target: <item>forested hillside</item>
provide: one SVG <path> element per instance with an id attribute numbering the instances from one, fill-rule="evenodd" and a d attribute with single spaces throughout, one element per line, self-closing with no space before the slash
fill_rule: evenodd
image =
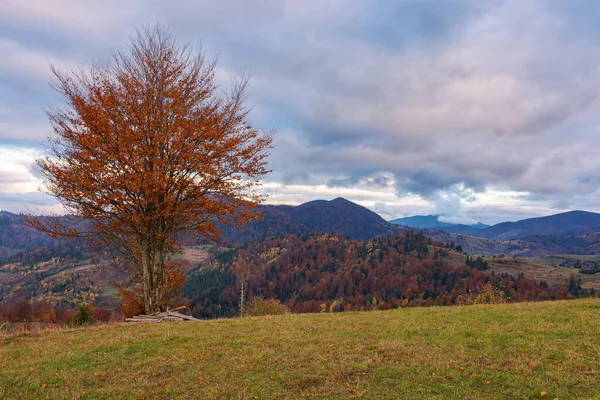
<path id="1" fill-rule="evenodd" d="M 5 261 L 16 254 L 24 251 L 33 249 L 53 243 L 54 241 L 50 236 L 29 227 L 17 215 L 6 212 L 0 212 L 0 261 Z"/>
<path id="2" fill-rule="evenodd" d="M 294 235 L 253 242 L 236 250 L 218 256 L 223 262 L 217 267 L 202 268 L 190 275 L 185 290 L 194 314 L 201 318 L 234 316 L 239 303 L 237 271 L 251 269 L 251 273 L 246 282 L 248 295 L 277 299 L 295 312 L 306 312 L 383 309 L 411 306 L 446 305 L 464 302 L 471 295 L 478 292 L 489 282 L 493 288 L 499 288 L 510 301 L 565 298 L 574 296 L 564 288 L 549 288 L 546 284 L 533 281 L 522 276 L 496 276 L 484 270 L 486 264 L 473 260 L 466 265 L 466 257 L 453 252 L 454 257 L 449 257 L 451 249 L 433 242 L 420 233 L 407 232 L 368 240 L 352 240 L 334 235 L 307 234 L 300 236 Z"/>

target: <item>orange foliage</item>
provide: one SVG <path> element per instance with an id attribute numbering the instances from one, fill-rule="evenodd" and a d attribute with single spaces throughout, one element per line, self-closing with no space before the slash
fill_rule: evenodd
<path id="1" fill-rule="evenodd" d="M 143 314 L 144 312 L 144 306 L 143 291 L 139 285 L 128 288 L 124 286 L 117 282 L 113 283 L 118 290 L 121 301 L 121 311 L 125 318 L 129 318 L 133 316 Z"/>
<path id="2" fill-rule="evenodd" d="M 118 53 L 113 64 L 95 64 L 89 69 L 66 76 L 53 69 L 57 80 L 54 87 L 65 97 L 66 107 L 47 112 L 55 132 L 51 154 L 39 162 L 48 192 L 60 200 L 70 213 L 89 222 L 84 229 L 52 219 L 29 221 L 36 227 L 54 235 L 71 236 L 91 235 L 100 245 L 110 246 L 119 252 L 141 285 L 145 312 L 164 311 L 170 283 L 166 280 L 165 255 L 178 248 L 178 239 L 187 234 L 198 234 L 213 239 L 219 235 L 217 223 L 244 223 L 258 218 L 252 210 L 265 198 L 254 189 L 267 172 L 266 161 L 273 137 L 252 127 L 247 120 L 248 109 L 244 105 L 244 93 L 249 79 L 241 77 L 228 94 L 221 94 L 214 81 L 216 61 L 207 59 L 202 52 L 194 52 L 187 46 L 180 46 L 163 27 L 138 31 L 133 39 L 128 53 Z"/>

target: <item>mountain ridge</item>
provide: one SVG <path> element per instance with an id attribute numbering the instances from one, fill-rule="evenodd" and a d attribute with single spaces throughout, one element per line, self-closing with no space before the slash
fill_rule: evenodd
<path id="1" fill-rule="evenodd" d="M 351 239 L 369 239 L 376 236 L 405 231 L 406 228 L 393 225 L 386 221 L 378 214 L 360 205 L 343 198 L 339 197 L 332 200 L 313 200 L 296 206 L 284 205 L 259 205 L 258 210 L 262 215 L 262 219 L 248 224 L 241 231 L 236 227 L 228 225 L 220 226 L 222 239 L 234 243 L 241 243 L 276 236 L 291 234 L 316 233 L 332 233 L 344 235 Z"/>
<path id="2" fill-rule="evenodd" d="M 504 222 L 488 227 L 480 232 L 481 237 L 509 240 L 522 238 L 537 235 L 545 236 L 561 234 L 579 234 L 595 228 L 600 228 L 600 214 L 592 212 L 579 210 L 571 211 L 540 217 L 529 218 L 512 222 Z"/>
<path id="3" fill-rule="evenodd" d="M 464 249 L 476 254 L 497 254 L 538 255 L 558 253 L 600 254 L 600 214 L 587 211 L 577 210 L 568 212 L 510 222 L 504 222 L 481 229 L 483 224 L 472 226 L 440 222 L 435 215 L 410 217 L 421 225 L 413 223 L 413 229 L 423 229 L 425 234 L 440 241 L 460 243 Z M 262 219 L 241 227 L 220 224 L 221 242 L 236 244 L 278 236 L 309 233 L 332 233 L 345 236 L 351 239 L 370 239 L 374 237 L 405 231 L 412 228 L 396 224 L 404 219 L 386 221 L 379 215 L 365 207 L 343 198 L 339 197 L 332 200 L 315 200 L 295 206 L 287 205 L 259 205 L 258 210 L 262 215 Z M 0 215 L 0 259 L 5 262 L 20 253 L 48 246 L 54 247 L 57 242 L 47 235 L 27 226 L 19 215 L 3 211 Z M 190 237 L 190 245 L 207 243 L 205 239 L 198 237 Z"/>

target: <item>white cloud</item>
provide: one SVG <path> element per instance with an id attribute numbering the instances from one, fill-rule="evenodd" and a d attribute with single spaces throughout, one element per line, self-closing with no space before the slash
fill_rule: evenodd
<path id="1" fill-rule="evenodd" d="M 10 148 L 4 148 L 0 147 L 0 192 L 9 193 L 19 193 L 32 192 L 38 189 L 40 181 L 33 173 L 32 168 L 36 158 L 40 156 L 39 151 L 32 149 Z"/>
<path id="2" fill-rule="evenodd" d="M 136 25 L 158 21 L 168 24 L 182 40 L 203 41 L 208 51 L 222 54 L 218 79 L 226 82 L 230 71 L 250 70 L 253 79 L 248 102 L 257 104 L 251 118 L 263 128 L 278 127 L 280 134 L 270 163 L 274 171 L 264 189 L 273 193 L 269 201 L 296 204 L 316 198 L 349 197 L 391 218 L 443 210 L 444 219 L 495 221 L 503 213 L 511 217 L 555 212 L 563 207 L 594 208 L 600 204 L 599 140 L 600 108 L 595 89 L 600 83 L 600 49 L 592 35 L 571 34 L 578 22 L 566 13 L 556 13 L 550 1 L 503 1 L 483 4 L 478 1 L 430 2 L 312 1 L 183 1 L 175 4 L 157 1 L 30 1 L 2 0 L 0 18 L 10 36 L 0 38 L 0 71 L 11 78 L 0 82 L 0 138 L 43 140 L 50 130 L 39 109 L 54 104 L 45 89 L 31 90 L 47 85 L 50 61 L 66 70 L 95 56 L 106 57 L 113 49 L 122 49 Z M 33 180 L 16 164 L 0 168 L 0 178 L 12 173 L 20 183 L 3 182 L 14 191 L 30 191 Z M 414 16 L 412 28 L 397 22 L 405 14 Z M 436 11 L 442 19 L 429 27 L 424 21 Z"/>

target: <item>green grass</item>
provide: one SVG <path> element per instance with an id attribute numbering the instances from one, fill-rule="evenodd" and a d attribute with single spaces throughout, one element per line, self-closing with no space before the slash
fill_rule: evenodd
<path id="1" fill-rule="evenodd" d="M 567 260 L 578 261 L 600 261 L 600 256 L 596 255 L 584 255 L 562 254 L 555 254 L 557 255 L 543 256 L 531 258 L 529 259 L 538 264 L 549 265 L 558 265 L 562 263 Z"/>
<path id="2" fill-rule="evenodd" d="M 103 286 L 101 294 L 107 297 L 109 297 L 116 298 L 118 294 L 118 290 L 117 289 L 114 285 L 110 284 Z"/>
<path id="3" fill-rule="evenodd" d="M 557 254 L 556 256 L 561 258 L 574 260 L 591 261 L 600 261 L 600 256 L 598 255 L 586 255 L 566 254 Z"/>
<path id="4" fill-rule="evenodd" d="M 168 399 L 172 398 L 263 399 L 303 398 L 436 399 L 526 399 L 533 398 L 562 399 L 600 399 L 600 299 L 462 307 L 411 308 L 381 312 L 294 315 L 151 325 L 109 325 L 6 338 L 0 344 L 0 398 L 129 398 Z"/>
<path id="5" fill-rule="evenodd" d="M 536 257 L 527 259 L 525 260 L 529 260 L 533 263 L 541 265 L 552 266 L 552 265 L 556 266 L 563 262 L 565 259 L 561 257 L 555 256 L 544 256 L 540 257 Z"/>

